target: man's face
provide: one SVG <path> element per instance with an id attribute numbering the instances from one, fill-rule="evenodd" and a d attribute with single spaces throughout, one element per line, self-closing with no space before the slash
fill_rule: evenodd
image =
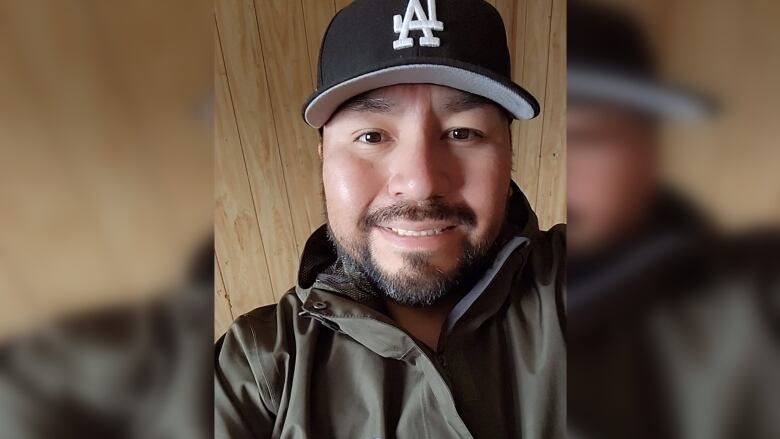
<path id="1" fill-rule="evenodd" d="M 503 223 L 510 182 L 511 152 L 507 119 L 496 106 L 480 98 L 446 87 L 431 85 L 397 85 L 376 90 L 351 101 L 335 114 L 324 128 L 322 146 L 324 192 L 331 234 L 343 253 L 372 275 L 389 297 L 409 305 L 430 305 L 460 283 L 464 274 L 486 256 Z"/>
<path id="2" fill-rule="evenodd" d="M 575 103 L 568 106 L 567 113 L 567 204 L 569 220 L 567 228 L 567 243 L 571 254 L 588 254 L 613 244 L 639 225 L 651 202 L 658 183 L 657 179 L 658 155 L 654 123 L 647 118 L 638 114 L 612 106 L 593 103 Z"/>

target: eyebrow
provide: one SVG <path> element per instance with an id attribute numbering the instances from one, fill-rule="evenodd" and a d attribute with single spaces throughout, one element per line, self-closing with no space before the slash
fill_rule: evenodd
<path id="1" fill-rule="evenodd" d="M 382 97 L 371 97 L 368 92 L 357 96 L 347 101 L 340 105 L 336 112 L 344 110 L 357 112 L 388 113 L 393 111 L 396 107 L 395 102 L 390 99 Z M 441 105 L 441 109 L 447 113 L 457 113 L 466 111 L 494 104 L 488 99 L 478 95 L 462 91 L 450 97 Z"/>
<path id="2" fill-rule="evenodd" d="M 449 98 L 446 101 L 442 106 L 442 108 L 445 112 L 454 113 L 462 112 L 492 104 L 493 102 L 481 96 L 466 92 L 461 92 Z"/>
<path id="3" fill-rule="evenodd" d="M 365 94 L 355 97 L 342 104 L 337 111 L 346 110 L 358 112 L 388 113 L 392 111 L 395 105 L 391 100 L 379 97 L 370 97 Z"/>

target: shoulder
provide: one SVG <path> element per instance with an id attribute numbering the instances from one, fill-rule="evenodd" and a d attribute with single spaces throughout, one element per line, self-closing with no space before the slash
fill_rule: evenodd
<path id="1" fill-rule="evenodd" d="M 531 241 L 526 268 L 526 275 L 531 277 L 541 299 L 551 305 L 547 309 L 553 310 L 557 320 L 562 327 L 565 321 L 566 304 L 566 224 L 558 224 L 546 231 L 539 231 Z"/>
<path id="2" fill-rule="evenodd" d="M 565 277 L 566 265 L 566 224 L 558 224 L 546 231 L 541 231 L 532 238 L 529 261 L 536 275 L 542 283 L 548 283 L 557 281 L 562 283 Z"/>
<path id="3" fill-rule="evenodd" d="M 293 347 L 297 339 L 312 331 L 312 320 L 298 316 L 302 309 L 302 304 L 294 289 L 290 289 L 280 298 L 278 303 L 258 307 L 238 317 L 217 343 L 216 349 L 218 356 L 226 350 L 240 350 L 243 355 L 251 359 L 259 359 L 264 356 L 274 355 L 280 351 Z"/>
<path id="4" fill-rule="evenodd" d="M 281 297 L 279 303 L 257 308 L 237 318 L 228 330 L 217 342 L 215 348 L 214 381 L 215 437 L 270 437 L 282 404 L 286 378 L 295 367 L 297 335 L 306 335 L 306 330 L 299 333 L 299 328 L 307 322 L 297 314 L 301 303 L 292 289 Z"/>
<path id="5" fill-rule="evenodd" d="M 224 386 L 232 387 L 236 391 L 247 386 L 257 389 L 262 398 L 273 409 L 280 399 L 280 389 L 287 370 L 293 367 L 294 355 L 302 337 L 306 337 L 316 330 L 311 319 L 300 318 L 301 303 L 294 290 L 290 290 L 280 298 L 279 303 L 259 307 L 237 318 L 225 334 L 215 344 L 215 368 L 216 378 Z"/>
<path id="6" fill-rule="evenodd" d="M 223 336 L 225 340 L 232 338 L 260 348 L 272 341 L 280 334 L 300 323 L 300 319 L 298 315 L 301 310 L 301 302 L 294 289 L 290 289 L 275 303 L 256 308 L 238 317 Z"/>

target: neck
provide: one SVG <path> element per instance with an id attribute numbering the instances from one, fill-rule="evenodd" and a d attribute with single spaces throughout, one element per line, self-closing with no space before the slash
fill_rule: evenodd
<path id="1" fill-rule="evenodd" d="M 436 352 L 442 328 L 450 312 L 457 302 L 458 299 L 456 295 L 450 295 L 433 305 L 425 307 L 409 307 L 390 300 L 387 301 L 387 307 L 390 317 L 395 320 L 398 325 L 417 339 Z"/>

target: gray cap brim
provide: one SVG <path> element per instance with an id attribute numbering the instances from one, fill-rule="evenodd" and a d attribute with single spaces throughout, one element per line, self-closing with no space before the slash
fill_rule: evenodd
<path id="1" fill-rule="evenodd" d="M 320 128 L 327 122 L 340 105 L 353 97 L 378 88 L 401 84 L 430 84 L 446 86 L 481 96 L 497 103 L 518 119 L 531 119 L 539 114 L 539 105 L 529 93 L 515 84 L 504 82 L 496 78 L 459 67 L 440 64 L 405 64 L 386 68 L 364 74 L 343 82 L 324 91 L 311 98 L 304 107 L 303 116 L 306 123 L 315 128 Z"/>

